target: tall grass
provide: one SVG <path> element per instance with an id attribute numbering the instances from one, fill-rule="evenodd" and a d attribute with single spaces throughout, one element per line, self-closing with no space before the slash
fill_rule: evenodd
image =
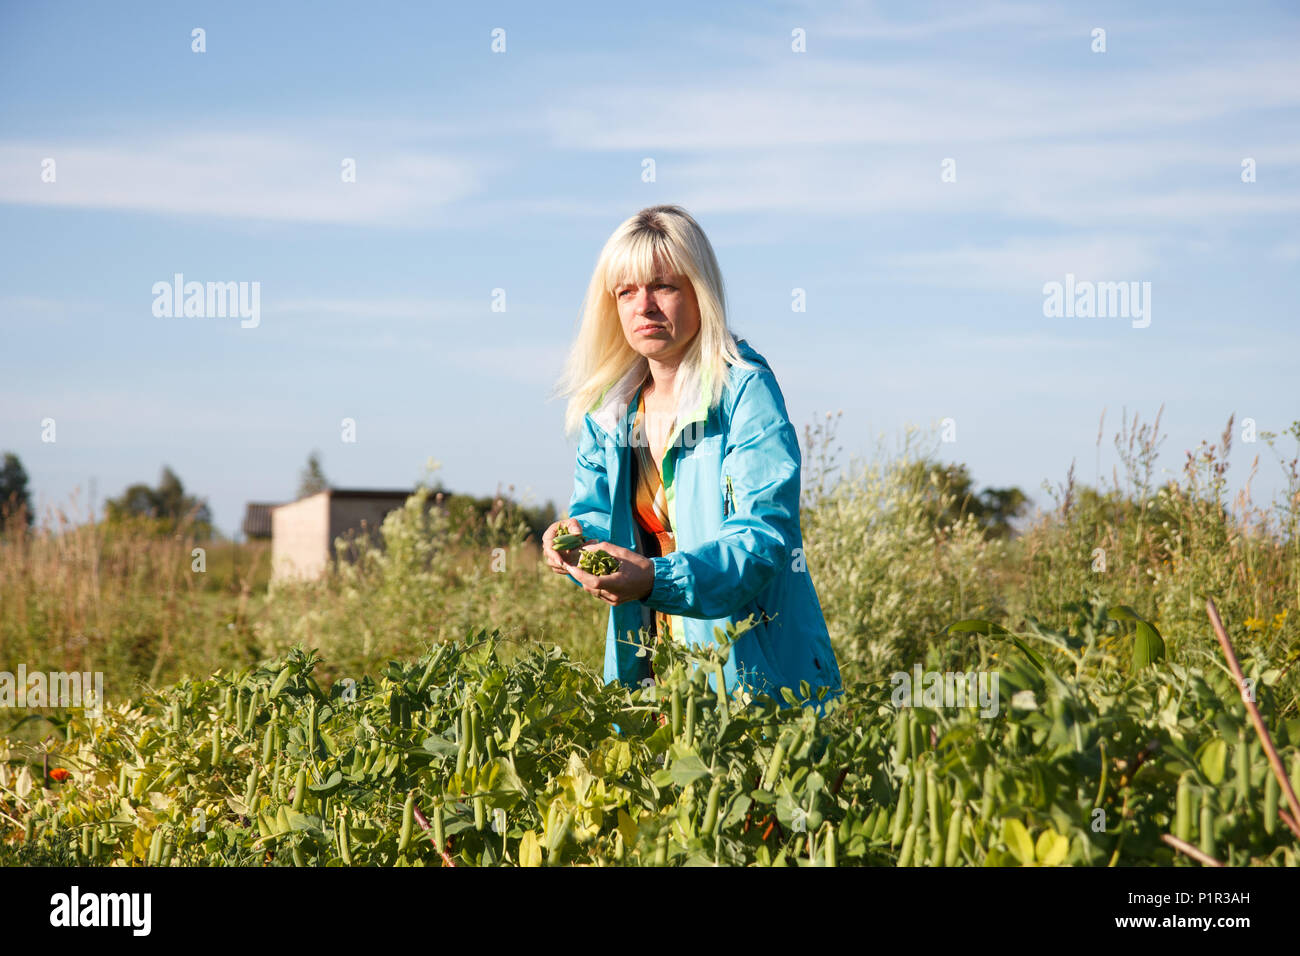
<path id="1" fill-rule="evenodd" d="M 265 592 L 270 551 L 265 541 L 246 545 L 196 540 L 184 530 L 174 536 L 159 536 L 134 523 L 112 524 L 79 519 L 62 509 L 48 509 L 44 528 L 30 529 L 22 522 L 11 522 L 0 535 L 0 668 L 14 672 L 21 663 L 30 670 L 104 671 L 106 694 L 127 695 L 139 680 L 155 684 L 257 658 L 260 649 L 249 642 L 248 616 L 254 594 Z M 197 570 L 200 557 L 207 569 Z"/>
<path id="2" fill-rule="evenodd" d="M 878 446 L 872 459 L 838 466 L 833 419 L 805 429 L 804 559 L 808 561 L 846 681 L 876 679 L 917 662 L 943 670 L 966 659 L 969 642 L 939 636 L 945 625 L 963 618 L 990 618 L 1016 630 L 1031 620 L 1058 627 L 1071 619 L 1069 603 L 1091 593 L 1109 604 L 1129 604 L 1161 629 L 1174 662 L 1217 653 L 1204 613 L 1204 597 L 1213 596 L 1242 655 L 1262 657 L 1284 674 L 1293 708 L 1300 622 L 1300 487 L 1295 459 L 1281 460 L 1288 486 L 1276 502 L 1256 507 L 1247 490 L 1229 503 L 1224 487 L 1232 420 L 1218 443 L 1188 454 L 1180 477 L 1156 485 L 1151 476 L 1158 444 L 1159 416 L 1151 427 L 1126 422 L 1116 441 L 1126 480 L 1093 488 L 1075 484 L 1073 465 L 1044 508 L 1011 540 L 988 537 L 969 513 L 937 523 L 933 487 L 924 488 L 916 462 L 937 462 L 936 451 L 922 449 L 920 432 L 910 428 L 896 453 Z M 185 533 L 166 538 L 55 514 L 43 531 L 12 527 L 0 537 L 0 669 L 104 671 L 106 694 L 121 699 L 137 687 L 249 664 L 300 642 L 319 649 L 334 670 L 324 679 L 375 672 L 387 659 L 416 657 L 427 645 L 482 628 L 499 629 L 509 641 L 554 643 L 598 671 L 602 663 L 608 607 L 548 570 L 519 507 L 504 500 L 486 514 L 448 514 L 427 482 L 370 537 L 336 541 L 336 550 L 356 554 L 316 582 L 268 582 L 268 546 L 199 543 Z M 194 571 L 195 547 L 206 547 L 206 572 Z M 1300 441 L 1300 422 L 1289 433 Z"/>

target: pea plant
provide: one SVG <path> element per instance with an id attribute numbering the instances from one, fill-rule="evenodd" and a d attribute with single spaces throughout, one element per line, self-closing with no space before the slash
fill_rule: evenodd
<path id="1" fill-rule="evenodd" d="M 645 645 L 658 678 L 637 689 L 607 684 L 556 648 L 534 645 L 507 665 L 495 630 L 436 646 L 415 662 L 392 661 L 382 674 L 317 683 L 318 655 L 299 647 L 254 669 L 178 683 L 89 718 L 75 712 L 44 747 L 0 738 L 0 863 L 35 865 L 231 866 L 848 865 L 1297 865 L 1289 789 L 1300 789 L 1300 720 L 1283 720 L 1273 690 L 1281 675 L 1257 661 L 1248 662 L 1257 709 L 1290 765 L 1289 788 L 1279 783 L 1233 676 L 1213 661 L 1202 667 L 1166 661 L 1164 638 L 1130 608 L 1106 608 L 1085 599 L 1070 626 L 1056 630 L 1034 622 L 1018 634 L 986 621 L 957 621 L 942 635 L 964 641 L 971 660 L 1000 674 L 996 715 L 963 708 L 894 705 L 889 678 L 856 684 L 834 699 L 804 684 L 776 699 L 741 688 L 728 696 L 721 671 L 746 625 L 717 630 L 715 646 Z"/>

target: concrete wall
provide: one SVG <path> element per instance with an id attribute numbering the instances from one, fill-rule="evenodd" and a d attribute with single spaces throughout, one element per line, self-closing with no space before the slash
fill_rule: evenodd
<path id="1" fill-rule="evenodd" d="M 332 558 L 335 554 L 334 541 L 355 530 L 355 534 L 348 537 L 359 539 L 363 529 L 374 541 L 379 542 L 379 529 L 386 515 L 392 511 L 402 508 L 408 496 L 399 495 L 379 498 L 360 498 L 336 497 L 331 501 L 329 525 L 329 550 Z M 356 555 L 354 546 L 344 553 L 347 560 L 355 560 Z"/>
<path id="2" fill-rule="evenodd" d="M 363 532 L 378 542 L 379 529 L 387 514 L 403 506 L 409 495 L 403 494 L 354 497 L 324 492 L 272 509 L 272 579 L 277 580 L 294 577 L 317 578 L 335 558 L 334 541 L 340 537 L 358 538 Z M 355 545 L 346 555 L 350 561 L 355 557 Z"/>
<path id="3" fill-rule="evenodd" d="M 294 577 L 315 578 L 324 571 L 330 552 L 330 495 L 327 491 L 272 509 L 272 580 Z"/>

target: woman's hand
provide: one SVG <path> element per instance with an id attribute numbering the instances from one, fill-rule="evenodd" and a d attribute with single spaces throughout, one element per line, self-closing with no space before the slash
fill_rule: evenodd
<path id="1" fill-rule="evenodd" d="M 615 573 L 601 576 L 592 575 L 575 564 L 566 566 L 566 570 L 590 593 L 614 606 L 633 600 L 645 600 L 653 590 L 654 570 L 652 561 L 643 555 L 608 542 L 598 541 L 585 546 L 581 550 L 604 550 L 622 563 Z"/>
<path id="2" fill-rule="evenodd" d="M 569 574 L 574 565 L 565 563 L 564 556 L 573 556 L 576 562 L 577 549 L 558 553 L 552 546 L 552 541 L 560 531 L 561 526 L 565 526 L 566 530 L 573 525 L 580 523 L 575 520 L 566 518 L 555 522 L 544 532 L 542 542 L 543 556 L 546 562 L 557 574 Z"/>

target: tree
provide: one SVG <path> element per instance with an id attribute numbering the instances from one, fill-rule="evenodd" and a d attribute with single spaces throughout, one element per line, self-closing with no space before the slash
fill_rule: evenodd
<path id="1" fill-rule="evenodd" d="M 300 499 L 328 489 L 328 481 L 321 467 L 319 452 L 313 451 L 309 456 L 307 465 L 301 473 L 298 495 Z"/>
<path id="2" fill-rule="evenodd" d="M 922 490 L 925 508 L 934 527 L 949 527 L 959 522 L 964 514 L 971 514 L 989 538 L 1008 538 L 1012 531 L 1011 520 L 1026 510 L 1029 500 L 1019 488 L 996 489 L 987 488 L 977 493 L 965 464 L 944 465 L 934 461 L 916 461 L 907 469 L 911 485 Z"/>
<path id="3" fill-rule="evenodd" d="M 157 531 L 164 533 L 175 533 L 188 525 L 198 539 L 210 537 L 212 532 L 210 510 L 206 502 L 185 494 L 182 482 L 169 467 L 164 466 L 156 489 L 142 483 L 129 486 L 119 498 L 106 500 L 107 519 L 111 524 L 133 519 L 142 519 L 152 524 Z"/>
<path id="4" fill-rule="evenodd" d="M 28 476 L 17 455 L 6 451 L 0 473 L 0 527 L 4 526 L 11 518 L 17 520 L 21 514 L 29 527 L 33 524 L 34 520 L 28 487 Z"/>

